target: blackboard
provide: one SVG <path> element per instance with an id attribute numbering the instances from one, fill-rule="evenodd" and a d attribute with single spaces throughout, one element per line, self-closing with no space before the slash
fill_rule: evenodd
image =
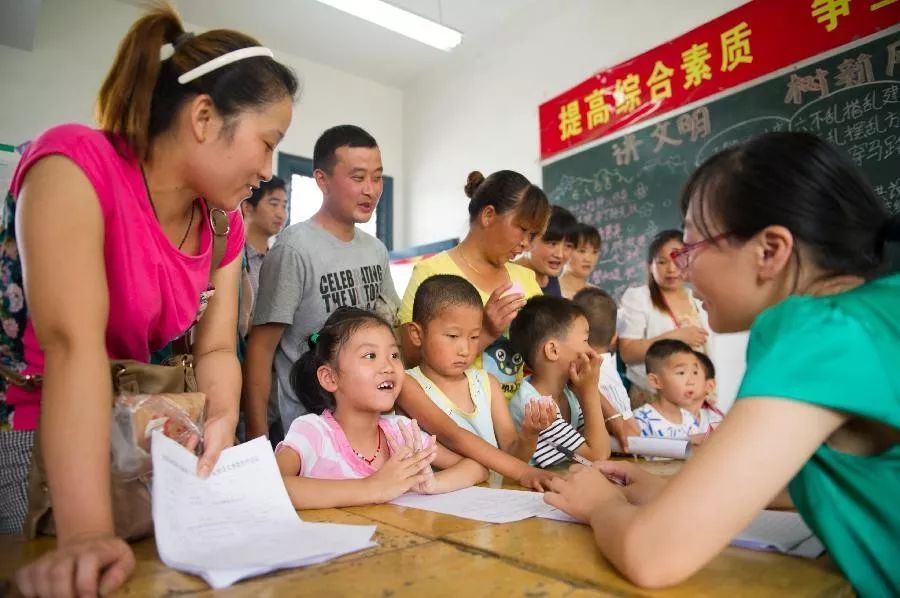
<path id="1" fill-rule="evenodd" d="M 806 130 L 833 141 L 861 166 L 892 213 L 900 212 L 900 27 L 896 26 L 866 40 L 819 57 L 715 99 L 664 116 L 574 154 L 543 164 L 543 187 L 551 201 L 569 208 L 582 221 L 597 226 L 603 239 L 602 257 L 590 280 L 618 299 L 627 287 L 646 284 L 646 251 L 650 240 L 660 230 L 682 226 L 677 197 L 691 172 L 710 155 L 768 131 Z"/>

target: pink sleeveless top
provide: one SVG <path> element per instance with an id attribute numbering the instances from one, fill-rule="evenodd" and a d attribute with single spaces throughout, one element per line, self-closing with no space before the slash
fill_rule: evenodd
<path id="1" fill-rule="evenodd" d="M 82 125 L 70 124 L 51 128 L 35 140 L 23 155 L 14 175 L 11 188 L 14 197 L 18 196 L 28 171 L 39 159 L 52 155 L 63 155 L 80 168 L 93 186 L 101 207 L 104 225 L 104 258 L 109 296 L 109 312 L 106 333 L 107 352 L 111 359 L 131 359 L 148 362 L 151 354 L 185 333 L 195 321 L 211 294 L 208 277 L 212 253 L 212 236 L 205 204 L 201 211 L 202 223 L 199 255 L 185 254 L 172 245 L 161 229 L 147 195 L 139 164 L 121 140 Z M 29 391 L 10 385 L 7 391 L 7 402 L 14 407 L 12 427 L 18 430 L 36 429 L 40 406 L 40 390 Z M 29 317 L 23 337 L 26 374 L 43 373 L 44 357 Z M 238 210 L 229 214 L 230 230 L 224 255 L 219 267 L 227 265 L 240 254 L 244 241 L 243 220 Z M 67 297 L 60 293 L 59 301 L 65 301 Z"/>

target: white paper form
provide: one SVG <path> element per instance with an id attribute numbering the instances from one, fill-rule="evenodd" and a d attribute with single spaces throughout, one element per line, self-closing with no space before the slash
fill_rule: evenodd
<path id="1" fill-rule="evenodd" d="M 212 474 L 205 481 L 196 475 L 197 457 L 172 440 L 159 433 L 154 433 L 151 449 L 153 461 L 153 515 L 157 547 L 161 559 L 167 566 L 200 575 L 214 588 L 225 587 L 240 579 L 278 569 L 318 563 L 351 552 L 374 546 L 371 539 L 376 527 L 302 522 L 290 502 L 268 441 L 263 437 L 223 451 Z"/>
<path id="2" fill-rule="evenodd" d="M 537 515 L 538 518 L 548 519 L 570 523 L 581 523 L 580 521 L 564 512 L 558 509 L 554 508 L 553 510 Z"/>
<path id="3" fill-rule="evenodd" d="M 391 501 L 392 504 L 441 513 L 469 519 L 494 523 L 504 523 L 523 520 L 555 509 L 544 502 L 542 493 L 536 492 L 472 487 L 448 493 L 433 495 L 405 494 Z"/>

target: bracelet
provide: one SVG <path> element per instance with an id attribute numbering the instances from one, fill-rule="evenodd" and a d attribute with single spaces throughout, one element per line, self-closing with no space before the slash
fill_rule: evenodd
<path id="1" fill-rule="evenodd" d="M 617 413 L 609 417 L 605 418 L 604 423 L 608 423 L 618 418 L 623 418 L 623 417 L 622 413 Z"/>

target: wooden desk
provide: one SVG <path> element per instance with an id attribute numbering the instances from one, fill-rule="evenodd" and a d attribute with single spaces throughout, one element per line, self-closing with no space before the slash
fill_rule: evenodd
<path id="1" fill-rule="evenodd" d="M 321 565 L 283 571 L 241 582 L 230 588 L 213 593 L 201 579 L 169 569 L 160 562 L 152 539 L 134 545 L 138 565 L 128 583 L 116 595 L 157 596 L 172 594 L 239 596 L 421 596 L 434 597 L 507 596 L 573 597 L 602 596 L 853 596 L 852 588 L 827 557 L 814 561 L 729 547 L 687 582 L 668 590 L 652 592 L 635 587 L 619 575 L 598 552 L 587 526 L 539 519 L 496 525 L 391 505 L 299 512 L 305 521 L 356 524 L 377 524 L 377 548 L 349 555 Z M 10 579 L 18 565 L 54 547 L 52 538 L 26 542 L 18 537 L 0 536 L 0 579 Z M 495 480 L 489 485 L 514 487 Z M 649 466 L 658 471 L 667 466 Z"/>

